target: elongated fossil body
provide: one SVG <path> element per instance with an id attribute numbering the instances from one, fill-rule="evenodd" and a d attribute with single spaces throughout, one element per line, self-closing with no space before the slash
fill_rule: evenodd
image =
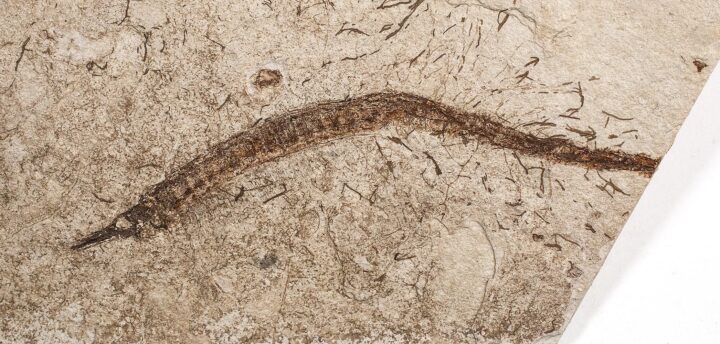
<path id="1" fill-rule="evenodd" d="M 119 215 L 107 226 L 87 236 L 74 245 L 72 249 L 83 249 L 114 238 L 135 236 L 142 237 L 154 230 L 167 228 L 195 198 L 203 194 L 210 188 L 226 180 L 230 176 L 286 155 L 336 139 L 364 132 L 372 132 L 390 124 L 404 126 L 419 130 L 474 138 L 483 143 L 542 158 L 559 163 L 583 166 L 590 169 L 635 171 L 646 176 L 652 175 L 659 161 L 644 154 L 633 154 L 607 149 L 593 149 L 579 146 L 564 138 L 541 138 L 504 125 L 483 114 L 468 113 L 419 96 L 405 93 L 383 92 L 341 101 L 329 102 L 305 107 L 267 120 L 251 129 L 234 135 L 225 141 L 215 145 L 205 154 L 194 159 L 153 187 L 150 192 L 140 197 L 139 203 Z"/>

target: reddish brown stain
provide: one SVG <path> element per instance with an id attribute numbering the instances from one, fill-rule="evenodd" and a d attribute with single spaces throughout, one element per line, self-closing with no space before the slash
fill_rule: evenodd
<path id="1" fill-rule="evenodd" d="M 660 160 L 644 154 L 632 154 L 608 148 L 596 149 L 580 146 L 567 139 L 554 137 L 542 138 L 502 124 L 487 114 L 466 112 L 413 94 L 392 92 L 382 92 L 344 100 L 311 105 L 276 116 L 248 130 L 234 135 L 227 140 L 211 147 L 207 153 L 194 159 L 153 187 L 150 192 L 142 196 L 139 203 L 115 218 L 110 225 L 91 234 L 71 248 L 83 249 L 117 237 L 142 236 L 151 231 L 167 228 L 195 199 L 233 175 L 235 171 L 243 171 L 296 152 L 334 140 L 362 133 L 376 131 L 388 125 L 404 126 L 416 130 L 478 140 L 482 143 L 559 163 L 580 166 L 588 169 L 632 171 L 650 177 Z M 268 72 L 271 80 L 279 74 Z"/>
<path id="2" fill-rule="evenodd" d="M 705 62 L 696 59 L 696 60 L 693 61 L 693 63 L 696 68 L 698 73 L 700 73 L 708 66 Z"/>
<path id="3" fill-rule="evenodd" d="M 277 70 L 267 69 L 261 69 L 256 73 L 254 78 L 253 83 L 258 89 L 269 87 L 274 87 L 280 85 L 283 77 L 281 72 Z"/>

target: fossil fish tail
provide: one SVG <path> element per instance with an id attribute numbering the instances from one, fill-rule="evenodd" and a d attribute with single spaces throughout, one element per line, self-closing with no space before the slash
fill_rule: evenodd
<path id="1" fill-rule="evenodd" d="M 581 166 L 591 169 L 632 171 L 648 176 L 653 173 L 659 161 L 644 154 L 633 154 L 611 149 L 590 149 L 561 138 L 542 138 L 506 126 L 486 115 L 466 112 L 422 97 L 406 93 L 384 92 L 349 99 L 307 106 L 266 120 L 211 147 L 207 153 L 192 160 L 151 188 L 136 205 L 119 215 L 107 226 L 85 237 L 71 247 L 76 250 L 84 249 L 115 238 L 140 237 L 152 234 L 154 230 L 165 229 L 179 217 L 194 199 L 235 174 L 287 155 L 333 140 L 361 133 L 376 131 L 389 124 L 408 127 L 421 131 L 476 138 L 483 143 L 560 163 Z"/>

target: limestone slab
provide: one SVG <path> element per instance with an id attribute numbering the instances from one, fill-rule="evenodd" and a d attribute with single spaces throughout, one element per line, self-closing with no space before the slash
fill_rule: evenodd
<path id="1" fill-rule="evenodd" d="M 559 338 L 663 156 L 720 55 L 720 4 L 716 1 L 456 1 L 406 0 L 358 1 L 182 1 L 3 1 L 0 9 L 0 343 L 20 342 L 379 343 L 554 343 Z"/>

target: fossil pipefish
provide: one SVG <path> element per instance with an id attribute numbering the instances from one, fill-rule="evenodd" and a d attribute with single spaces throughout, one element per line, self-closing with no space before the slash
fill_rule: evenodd
<path id="1" fill-rule="evenodd" d="M 418 96 L 406 93 L 382 92 L 339 101 L 333 101 L 304 107 L 266 120 L 261 124 L 232 136 L 228 139 L 211 147 L 207 153 L 194 159 L 156 185 L 147 193 L 141 196 L 138 203 L 113 219 L 109 225 L 88 235 L 72 246 L 73 250 L 84 249 L 114 238 L 143 237 L 155 230 L 166 229 L 192 200 L 237 172 L 241 172 L 286 155 L 336 139 L 364 132 L 372 132 L 390 124 L 410 127 L 414 129 L 475 138 L 483 143 L 560 163 L 582 166 L 589 169 L 633 171 L 649 177 L 654 171 L 659 160 L 643 154 L 631 154 L 616 150 L 581 147 L 564 138 L 542 138 L 523 132 L 502 124 L 487 115 L 467 112 Z"/>

